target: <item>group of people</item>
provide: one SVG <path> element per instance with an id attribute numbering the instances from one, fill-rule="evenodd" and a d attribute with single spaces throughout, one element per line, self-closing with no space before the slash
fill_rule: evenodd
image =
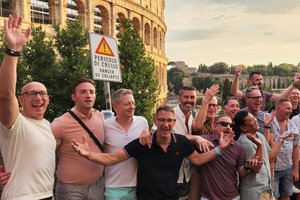
<path id="1" fill-rule="evenodd" d="M 4 30 L 6 46 L 5 54 L 0 69 L 0 148 L 5 167 L 0 167 L 0 185 L 4 187 L 1 200 L 49 200 L 54 198 L 58 200 L 116 200 L 124 199 L 157 200 L 161 199 L 176 200 L 224 200 L 252 200 L 277 198 L 283 200 L 292 195 L 292 188 L 299 178 L 299 137 L 300 121 L 299 108 L 300 92 L 296 86 L 300 85 L 300 75 L 296 74 L 292 85 L 279 94 L 273 94 L 261 90 L 263 79 L 259 73 L 250 74 L 249 81 L 250 87 L 243 91 L 237 89 L 241 68 L 237 67 L 231 91 L 234 96 L 225 101 L 222 107 L 223 113 L 219 115 L 217 94 L 219 87 L 216 83 L 206 90 L 199 112 L 194 117 L 193 110 L 196 105 L 196 89 L 192 86 L 183 86 L 179 93 L 179 103 L 176 107 L 160 106 L 156 111 L 153 117 L 154 126 L 149 130 L 148 122 L 144 117 L 135 115 L 135 102 L 133 92 L 129 89 L 119 89 L 112 94 L 112 105 L 116 115 L 106 120 L 100 111 L 93 109 L 96 97 L 96 89 L 93 80 L 86 78 L 80 78 L 73 83 L 71 97 L 74 102 L 74 107 L 50 123 L 43 118 L 50 100 L 45 86 L 39 82 L 26 83 L 21 90 L 21 94 L 16 97 L 17 65 L 21 49 L 29 39 L 31 30 L 27 29 L 25 34 L 21 33 L 22 17 L 15 13 L 4 20 Z M 266 101 L 275 102 L 275 110 L 268 114 L 264 110 Z M 245 107 L 241 109 L 240 100 L 245 101 Z M 300 195 L 294 198 L 300 199 Z"/>

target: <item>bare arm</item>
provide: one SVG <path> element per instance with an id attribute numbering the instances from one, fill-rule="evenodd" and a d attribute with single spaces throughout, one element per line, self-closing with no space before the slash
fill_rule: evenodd
<path id="1" fill-rule="evenodd" d="M 294 85 L 300 85 L 300 73 L 295 73 L 294 79 L 293 83 L 279 94 L 273 93 L 270 99 L 271 102 L 275 102 L 280 99 L 285 98 L 287 98 L 295 87 Z"/>
<path id="2" fill-rule="evenodd" d="M 231 94 L 239 99 L 242 99 L 244 94 L 243 93 L 239 88 L 238 85 L 239 87 L 239 81 L 242 70 L 242 65 L 239 65 L 236 67 L 235 74 L 231 87 Z"/>
<path id="3" fill-rule="evenodd" d="M 298 145 L 294 146 L 293 147 L 292 157 L 293 161 L 293 165 L 292 180 L 294 181 L 298 181 L 299 179 L 299 174 L 298 169 L 299 171 L 298 167 L 299 169 L 299 149 Z"/>
<path id="4" fill-rule="evenodd" d="M 207 112 L 209 104 L 209 101 L 218 93 L 219 89 L 219 85 L 215 84 L 213 84 L 210 88 L 206 90 L 205 95 L 202 100 L 202 104 L 200 109 L 194 122 L 193 125 L 192 130 L 193 128 L 193 132 L 199 132 L 202 128 L 204 124 L 206 117 Z"/>
<path id="5" fill-rule="evenodd" d="M 211 149 L 209 148 L 215 146 L 212 143 L 198 135 L 185 135 L 188 140 L 192 141 L 197 143 L 200 150 L 200 151 L 205 152 L 207 152 Z"/>
<path id="6" fill-rule="evenodd" d="M 217 152 L 222 153 L 223 149 L 224 150 L 232 143 L 233 139 L 233 132 L 232 132 L 228 135 L 224 135 L 224 134 L 222 131 L 219 141 L 219 146 L 215 147 L 214 149 L 205 153 L 199 154 L 195 151 L 190 155 L 186 158 L 194 164 L 194 165 L 198 165 L 198 166 L 206 163 L 212 160 L 218 155 Z"/>
<path id="7" fill-rule="evenodd" d="M 0 121 L 6 128 L 10 128 L 16 119 L 19 113 L 17 97 L 16 99 L 15 95 L 16 91 L 17 71 L 17 67 L 18 57 L 16 57 L 5 54 L 5 55 L 1 64 L 0 71 L 0 86 L 1 84 L 0 91 Z M 9 18 L 4 20 L 4 25 L 5 41 L 8 48 L 16 51 L 20 51 L 25 43 L 27 42 L 30 36 L 30 29 L 27 29 L 25 36 L 21 32 L 22 18 L 16 12 L 14 15 L 10 15 Z"/>
<path id="8" fill-rule="evenodd" d="M 121 149 L 113 153 L 97 153 L 91 152 L 89 151 L 89 147 L 85 135 L 83 135 L 83 143 L 80 143 L 75 140 L 73 140 L 73 142 L 71 144 L 74 150 L 81 156 L 87 158 L 87 159 L 99 164 L 106 165 L 114 165 L 124 161 L 130 158 L 125 152 L 125 150 Z"/>

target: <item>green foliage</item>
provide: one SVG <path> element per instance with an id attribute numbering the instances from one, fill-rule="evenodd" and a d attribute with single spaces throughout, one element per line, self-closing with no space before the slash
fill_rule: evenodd
<path id="1" fill-rule="evenodd" d="M 224 82 L 222 90 L 222 102 L 223 102 L 228 99 L 228 97 L 232 96 L 231 95 L 230 91 L 231 85 L 228 79 L 227 78 Z"/>
<path id="2" fill-rule="evenodd" d="M 204 64 L 200 64 L 198 67 L 198 68 L 197 72 L 204 73 L 208 73 L 209 69 L 207 68 L 209 67 Z"/>
<path id="3" fill-rule="evenodd" d="M 184 72 L 180 69 L 176 67 L 174 67 L 169 70 L 168 69 L 167 75 L 167 79 L 169 83 L 170 84 L 172 89 L 169 91 L 173 91 L 176 95 L 178 95 L 180 90 L 183 85 L 183 82 Z"/>
<path id="4" fill-rule="evenodd" d="M 209 67 L 209 72 L 213 74 L 224 74 L 229 72 L 229 68 L 227 64 L 223 62 L 220 62 L 216 63 Z"/>
<path id="5" fill-rule="evenodd" d="M 155 67 L 153 59 L 146 55 L 145 47 L 142 40 L 139 36 L 137 31 L 133 26 L 131 20 L 124 20 L 123 25 L 125 29 L 123 34 L 121 35 L 119 43 L 119 51 L 120 63 L 122 67 L 122 83 L 112 83 L 112 92 L 119 88 L 127 88 L 133 90 L 136 104 L 136 114 L 143 116 L 150 122 L 152 120 L 153 112 L 154 105 L 155 105 L 160 92 L 159 83 L 155 73 Z"/>

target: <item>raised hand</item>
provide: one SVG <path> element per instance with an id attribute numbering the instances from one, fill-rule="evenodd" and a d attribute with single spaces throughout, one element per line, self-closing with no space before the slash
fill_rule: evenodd
<path id="1" fill-rule="evenodd" d="M 74 138 L 71 144 L 73 148 L 77 153 L 78 151 L 78 154 L 86 158 L 90 155 L 89 146 L 87 142 L 86 136 L 85 135 L 81 136 L 83 137 L 83 143 L 81 143 L 77 142 Z"/>
<path id="2" fill-rule="evenodd" d="M 253 135 L 249 133 L 248 132 L 247 137 L 248 139 L 258 146 L 258 145 L 262 145 L 262 141 L 257 137 L 255 136 L 257 135 Z"/>
<path id="3" fill-rule="evenodd" d="M 209 88 L 207 89 L 203 98 L 202 102 L 206 101 L 207 102 L 208 102 L 218 93 L 220 88 L 218 84 L 214 84 Z"/>
<path id="4" fill-rule="evenodd" d="M 268 114 L 264 114 L 263 119 L 264 125 L 266 126 L 270 126 L 270 125 L 272 122 L 275 114 L 275 110 L 272 111 L 272 112 L 267 115 Z"/>
<path id="5" fill-rule="evenodd" d="M 22 21 L 22 17 L 17 14 L 19 13 L 14 13 L 13 15 L 9 15 L 8 19 L 5 19 L 4 22 L 4 29 L 6 45 L 9 46 L 7 47 L 16 51 L 20 51 L 24 45 L 29 39 L 31 33 L 31 29 L 29 27 L 26 31 L 25 36 L 21 31 Z"/>
<path id="6" fill-rule="evenodd" d="M 226 134 L 223 132 L 221 132 L 219 142 L 219 148 L 221 151 L 225 149 L 232 143 L 234 137 L 234 133 L 230 128 L 229 133 L 228 135 L 226 132 Z"/>
<path id="7" fill-rule="evenodd" d="M 237 65 L 235 69 L 235 74 L 236 76 L 240 76 L 242 72 L 243 68 L 243 65 Z"/>
<path id="8" fill-rule="evenodd" d="M 211 148 L 215 146 L 212 143 L 205 139 L 200 136 L 196 135 L 198 136 L 194 136 L 196 137 L 196 140 L 195 140 L 198 145 L 200 151 L 202 152 L 206 152 L 210 151 Z"/>

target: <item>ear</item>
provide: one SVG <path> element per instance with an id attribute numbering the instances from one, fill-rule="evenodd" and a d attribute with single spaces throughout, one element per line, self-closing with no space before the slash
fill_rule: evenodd
<path id="1" fill-rule="evenodd" d="M 24 103 L 24 97 L 22 96 L 18 96 L 18 100 L 21 107 L 23 107 Z"/>
<path id="2" fill-rule="evenodd" d="M 71 94 L 71 98 L 74 102 L 76 99 L 76 95 L 75 94 Z"/>
<path id="3" fill-rule="evenodd" d="M 241 124 L 240 128 L 243 132 L 247 132 L 247 130 L 246 126 L 242 125 Z"/>

